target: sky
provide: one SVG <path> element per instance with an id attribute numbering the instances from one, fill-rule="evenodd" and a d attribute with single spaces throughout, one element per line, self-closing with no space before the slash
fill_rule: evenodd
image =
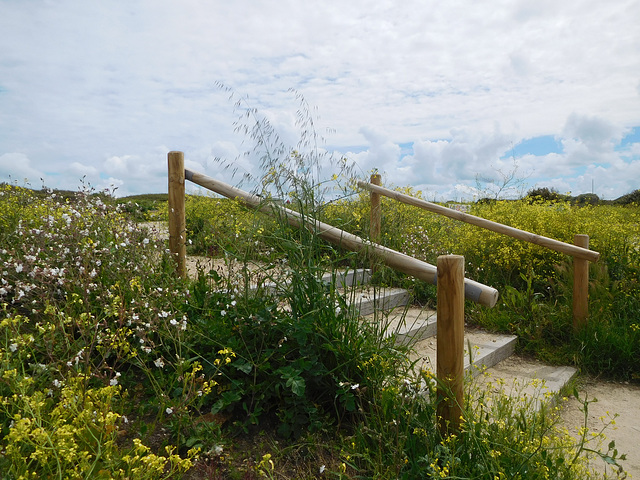
<path id="1" fill-rule="evenodd" d="M 640 4 L 637 0 L 504 0 L 435 2 L 431 0 L 375 1 L 217 0 L 0 0 L 0 181 L 76 190 L 83 183 L 114 191 L 116 196 L 167 191 L 167 152 L 185 151 L 186 167 L 233 184 L 238 183 L 216 158 L 224 158 L 243 172 L 259 175 L 258 159 L 245 153 L 249 140 L 233 129 L 240 114 L 227 89 L 268 120 L 285 143 L 295 148 L 302 132 L 295 119 L 301 104 L 292 89 L 305 99 L 316 133 L 323 139 L 316 148 L 354 163 L 361 179 L 377 168 L 386 186 L 412 186 L 430 200 L 469 200 L 494 195 L 511 196 L 542 186 L 564 193 L 593 193 L 610 200 L 640 188 Z"/>

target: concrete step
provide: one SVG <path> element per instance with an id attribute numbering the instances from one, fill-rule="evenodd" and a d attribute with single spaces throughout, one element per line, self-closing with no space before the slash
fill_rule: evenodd
<path id="1" fill-rule="evenodd" d="M 415 342 L 426 338 L 435 336 L 437 328 L 436 316 L 436 311 L 430 308 L 423 308 L 405 305 L 401 305 L 389 311 L 383 312 L 375 312 L 364 317 L 367 321 L 374 322 L 378 324 L 386 337 L 394 335 L 397 344 L 405 344 L 411 342 Z"/>
<path id="2" fill-rule="evenodd" d="M 327 283 L 331 283 L 335 275 L 335 282 L 337 287 L 343 289 L 347 289 L 368 284 L 371 279 L 371 269 L 352 269 L 350 270 L 337 270 L 332 273 L 325 273 L 322 278 L 323 282 Z"/>
<path id="3" fill-rule="evenodd" d="M 509 357 L 514 353 L 517 337 L 512 335 L 505 335 L 493 334 L 478 330 L 470 330 L 465 332 L 464 347 L 464 360 L 465 370 L 469 370 L 474 377 L 485 370 L 494 366 Z M 416 367 L 427 369 L 435 373 L 437 369 L 436 356 L 437 340 L 434 336 L 420 340 L 414 344 L 411 359 L 416 362 Z"/>
<path id="4" fill-rule="evenodd" d="M 477 379 L 479 386 L 487 388 L 494 388 L 499 383 L 502 387 L 509 390 L 513 399 L 525 402 L 537 409 L 542 405 L 553 406 L 565 387 L 569 387 L 577 376 L 577 369 L 569 366 L 552 366 L 536 360 L 528 359 L 513 355 L 487 370 L 484 375 L 480 375 Z"/>
<path id="5" fill-rule="evenodd" d="M 324 274 L 321 279 L 324 283 L 328 284 L 332 282 L 335 276 L 335 284 L 338 289 L 349 290 L 367 284 L 371 278 L 371 271 L 368 269 L 351 269 L 349 270 L 337 270 L 333 272 L 329 272 Z M 287 285 L 289 281 L 288 277 L 292 274 L 285 269 L 280 269 L 270 273 L 273 277 L 278 278 L 278 282 L 270 281 L 264 281 L 260 284 L 264 290 L 273 293 L 277 293 L 279 288 Z M 252 274 L 256 275 L 261 271 L 255 266 Z M 256 288 L 256 282 L 253 280 L 250 287 L 252 290 Z"/>
<path id="6" fill-rule="evenodd" d="M 408 305 L 412 301 L 411 296 L 407 290 L 400 288 L 389 288 L 371 287 L 366 285 L 349 291 L 345 294 L 346 300 L 350 307 L 359 312 L 360 316 L 365 317 L 381 311 L 387 311 Z"/>

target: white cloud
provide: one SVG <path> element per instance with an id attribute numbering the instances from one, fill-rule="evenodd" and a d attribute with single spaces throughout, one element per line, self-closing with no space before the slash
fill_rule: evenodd
<path id="1" fill-rule="evenodd" d="M 571 139 L 584 145 L 590 152 L 597 153 L 608 153 L 612 151 L 614 146 L 620 142 L 627 130 L 619 127 L 604 119 L 593 116 L 585 116 L 572 113 L 567 120 L 563 133 L 566 139 Z"/>
<path id="2" fill-rule="evenodd" d="M 522 159 L 536 165 L 536 174 L 550 180 L 579 165 L 613 164 L 618 156 L 614 148 L 626 127 L 640 126 L 640 30 L 635 26 L 640 15 L 640 2 L 612 1 L 495 0 L 489 3 L 369 2 L 257 2 L 152 1 L 108 3 L 62 0 L 55 2 L 4 2 L 0 25 L 0 156 L 21 152 L 31 161 L 29 173 L 55 171 L 55 181 L 73 189 L 82 170 L 100 183 L 112 178 L 122 182 L 119 193 L 166 189 L 166 152 L 184 149 L 187 158 L 211 174 L 228 175 L 211 160 L 217 155 L 238 160 L 239 171 L 256 173 L 255 158 L 237 155 L 247 149 L 233 131 L 235 115 L 227 93 L 215 87 L 216 80 L 233 87 L 272 122 L 287 143 L 295 143 L 297 104 L 287 88 L 296 87 L 319 112 L 318 132 L 335 129 L 328 139 L 332 150 L 353 152 L 364 171 L 377 167 L 398 183 L 441 184 L 446 191 L 507 165 L 501 160 L 511 143 L 541 135 L 556 135 L 564 140 L 564 155 Z M 404 144 L 415 142 L 411 157 L 404 156 Z"/>
<path id="3" fill-rule="evenodd" d="M 91 177 L 95 177 L 99 176 L 99 170 L 95 167 L 77 162 L 72 162 L 69 166 L 66 171 L 68 173 L 80 177 L 87 176 Z"/>
<path id="4" fill-rule="evenodd" d="M 452 184 L 459 180 L 472 181 L 478 176 L 487 177 L 509 166 L 500 158 L 511 144 L 510 137 L 500 132 L 496 125 L 494 131 L 485 133 L 466 129 L 456 129 L 451 131 L 451 138 L 447 140 L 420 140 L 414 143 L 414 154 L 402 160 L 402 164 L 406 166 L 404 171 L 405 181 L 434 184 Z"/>
<path id="5" fill-rule="evenodd" d="M 0 181 L 15 183 L 22 185 L 27 183 L 36 188 L 40 188 L 40 180 L 46 177 L 45 173 L 31 166 L 31 160 L 25 154 L 12 152 L 0 155 Z"/>
<path id="6" fill-rule="evenodd" d="M 368 173 L 374 169 L 382 171 L 386 165 L 394 165 L 399 161 L 401 150 L 400 146 L 391 141 L 385 133 L 377 129 L 366 126 L 359 130 L 365 139 L 368 149 L 364 152 L 355 155 L 354 157 L 362 173 Z"/>

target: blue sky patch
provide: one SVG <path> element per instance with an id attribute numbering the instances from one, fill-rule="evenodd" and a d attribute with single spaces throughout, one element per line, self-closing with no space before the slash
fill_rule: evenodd
<path id="1" fill-rule="evenodd" d="M 640 143 L 640 127 L 633 127 L 630 133 L 625 136 L 621 141 L 619 146 L 615 150 L 622 149 L 634 143 Z"/>
<path id="2" fill-rule="evenodd" d="M 552 153 L 562 153 L 563 149 L 561 142 L 553 135 L 547 135 L 523 140 L 523 141 L 514 146 L 515 157 L 520 157 L 524 155 L 529 154 L 536 156 L 543 156 Z M 507 156 L 512 155 L 509 151 Z"/>

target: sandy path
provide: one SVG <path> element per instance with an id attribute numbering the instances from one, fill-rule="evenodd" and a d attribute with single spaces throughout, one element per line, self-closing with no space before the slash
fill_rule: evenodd
<path id="1" fill-rule="evenodd" d="M 603 425 L 601 418 L 606 422 L 616 414 L 615 425 L 609 427 L 604 431 L 607 439 L 603 446 L 605 450 L 609 441 L 614 440 L 620 454 L 625 453 L 628 458 L 620 463 L 632 478 L 640 479 L 640 385 L 633 385 L 625 383 L 608 382 L 585 377 L 581 377 L 578 388 L 581 399 L 586 394 L 589 399 L 596 398 L 598 402 L 590 403 L 588 409 L 588 426 L 591 431 L 599 430 Z M 576 434 L 577 428 L 584 423 L 584 414 L 580 409 L 581 403 L 572 396 L 568 401 L 563 402 L 563 409 L 561 414 L 562 424 L 568 428 L 572 434 Z M 599 471 L 604 472 L 606 465 L 600 458 L 592 459 L 592 466 Z M 607 468 L 608 473 L 613 473 L 611 468 Z"/>

